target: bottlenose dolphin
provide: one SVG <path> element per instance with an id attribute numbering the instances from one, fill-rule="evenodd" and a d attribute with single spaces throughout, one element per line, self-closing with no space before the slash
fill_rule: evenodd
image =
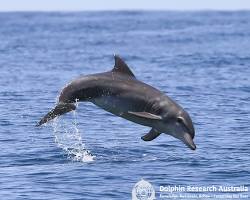
<path id="1" fill-rule="evenodd" d="M 169 134 L 185 143 L 190 149 L 195 150 L 196 147 L 193 141 L 195 133 L 192 121 L 188 113 L 179 105 L 163 93 L 153 87 L 142 82 L 137 79 L 128 66 L 118 55 L 114 55 L 115 63 L 114 67 L 111 71 L 79 77 L 80 78 L 75 79 L 63 88 L 59 97 L 56 107 L 54 108 L 39 121 L 37 125 L 39 126 L 51 120 L 56 117 L 76 109 L 75 103 L 79 101 L 89 101 L 109 112 L 115 115 L 136 123 L 153 128 L 148 133 L 141 137 L 145 141 L 152 141 L 162 133 Z"/>

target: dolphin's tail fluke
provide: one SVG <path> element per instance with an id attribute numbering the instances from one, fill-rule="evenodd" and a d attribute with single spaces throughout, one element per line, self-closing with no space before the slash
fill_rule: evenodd
<path id="1" fill-rule="evenodd" d="M 39 126 L 45 123 L 46 123 L 51 120 L 58 116 L 62 115 L 66 113 L 76 109 L 76 106 L 72 103 L 59 103 L 59 104 L 44 116 L 37 124 L 37 126 Z"/>

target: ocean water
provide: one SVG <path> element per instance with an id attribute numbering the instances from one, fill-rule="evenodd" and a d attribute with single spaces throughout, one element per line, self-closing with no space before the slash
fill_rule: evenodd
<path id="1" fill-rule="evenodd" d="M 189 186 L 246 186 L 250 190 L 250 30 L 250 11 L 234 12 L 152 12 L 120 11 L 118 12 L 61 12 L 41 13 L 37 12 L 7 13 L 0 13 L 0 159 L 0 199 L 43 199 L 126 200 L 130 199 L 133 186 L 142 179 L 149 181 L 155 189 L 157 199 L 168 199 L 160 197 L 160 186 L 176 185 Z M 179 141 L 169 136 L 163 134 L 152 142 L 144 142 L 139 138 L 150 129 L 114 116 L 90 103 L 79 103 L 77 111 L 61 117 L 46 126 L 35 127 L 36 122 L 52 108 L 61 89 L 71 80 L 82 74 L 88 74 L 102 72 L 112 69 L 114 63 L 113 56 L 114 52 L 124 58 L 137 78 L 161 90 L 174 99 L 187 110 L 193 119 L 196 131 L 195 142 L 198 150 L 192 151 Z M 239 192 L 234 194 L 249 195 L 249 192 Z M 208 195 L 216 194 L 212 192 L 202 192 Z M 218 192 L 217 194 L 229 194 Z"/>

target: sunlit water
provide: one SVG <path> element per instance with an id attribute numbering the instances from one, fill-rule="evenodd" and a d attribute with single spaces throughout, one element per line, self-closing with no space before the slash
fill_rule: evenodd
<path id="1" fill-rule="evenodd" d="M 142 178 L 152 183 L 159 199 L 161 185 L 191 185 L 198 186 L 221 185 L 235 186 L 244 185 L 249 187 L 250 173 L 250 125 L 250 12 L 86 12 L 84 13 L 0 13 L 0 123 L 1 127 L 0 140 L 1 149 L 0 154 L 0 199 L 83 199 L 91 200 L 130 199 L 133 186 Z M 69 113 L 42 127 L 34 126 L 55 104 L 55 99 L 63 87 L 71 80 L 81 74 L 102 72 L 112 69 L 114 62 L 112 57 L 113 53 L 118 53 L 127 61 L 137 78 L 160 89 L 181 104 L 190 114 L 194 122 L 196 131 L 195 142 L 198 150 L 192 151 L 176 139 L 163 134 L 152 142 L 144 142 L 139 138 L 150 129 L 114 116 L 89 103 L 79 103 L 77 111 Z"/>

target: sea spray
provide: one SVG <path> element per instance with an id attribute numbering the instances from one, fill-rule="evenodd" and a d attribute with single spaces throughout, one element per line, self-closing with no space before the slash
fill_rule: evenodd
<path id="1" fill-rule="evenodd" d="M 92 155 L 89 150 L 87 150 L 84 143 L 83 142 L 81 134 L 77 126 L 77 115 L 76 111 L 72 112 L 58 118 L 54 119 L 52 124 L 54 132 L 55 140 L 56 144 L 67 154 L 68 158 L 74 160 L 72 161 L 89 162 L 94 161 L 95 156 Z M 67 120 L 63 119 L 65 117 Z"/>

